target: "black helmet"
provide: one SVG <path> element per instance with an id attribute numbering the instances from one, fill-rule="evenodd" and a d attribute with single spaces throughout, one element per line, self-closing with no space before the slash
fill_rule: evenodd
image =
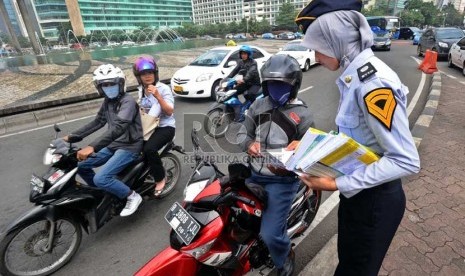
<path id="1" fill-rule="evenodd" d="M 278 81 L 286 83 L 292 86 L 290 94 L 289 99 L 293 99 L 297 97 L 297 94 L 300 88 L 302 80 L 302 72 L 299 65 L 298 61 L 294 58 L 288 55 L 284 54 L 278 54 L 271 57 L 265 62 L 261 69 L 262 88 L 265 96 L 269 96 L 268 86 L 268 82 L 273 81 Z"/>

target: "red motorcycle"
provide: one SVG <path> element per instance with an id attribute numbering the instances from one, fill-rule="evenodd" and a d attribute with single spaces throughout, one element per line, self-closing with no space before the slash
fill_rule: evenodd
<path id="1" fill-rule="evenodd" d="M 197 133 L 194 128 L 191 135 L 193 145 L 196 164 L 184 192 L 184 201 L 182 205 L 176 201 L 164 217 L 172 228 L 170 235 L 170 246 L 159 253 L 135 273 L 136 276 L 161 275 L 245 275 L 250 269 L 265 266 L 273 267 L 273 263 L 266 246 L 259 236 L 261 215 L 267 204 L 267 194 L 262 186 L 254 184 L 245 184 L 245 179 L 250 176 L 250 170 L 247 165 L 235 163 L 228 166 L 229 175 L 225 175 L 220 171 L 211 158 L 200 153 L 200 148 Z M 314 218 L 319 207 L 321 199 L 321 192 L 309 189 L 306 185 L 301 185 L 294 200 L 288 219 L 288 234 L 292 239 L 303 233 L 307 229 Z"/>

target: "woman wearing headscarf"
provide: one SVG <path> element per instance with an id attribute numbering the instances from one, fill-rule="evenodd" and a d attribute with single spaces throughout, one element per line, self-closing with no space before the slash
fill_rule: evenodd
<path id="1" fill-rule="evenodd" d="M 419 156 L 409 128 L 406 106 L 408 88 L 403 85 L 395 72 L 373 54 L 371 49 L 373 37 L 370 27 L 364 16 L 360 13 L 361 1 L 353 0 L 344 1 L 314 0 L 301 12 L 296 20 L 306 34 L 302 43 L 305 47 L 315 50 L 317 62 L 333 72 L 339 70 L 341 74 L 336 83 L 340 91 L 340 101 L 336 121 L 339 131 L 351 137 L 359 143 L 369 147 L 382 157 L 376 162 L 356 170 L 352 173 L 335 178 L 325 177 L 304 176 L 300 179 L 313 189 L 332 191 L 340 190 L 340 203 L 338 213 L 338 251 L 339 263 L 334 275 L 377 275 L 386 253 L 403 216 L 406 202 L 400 178 L 419 172 L 420 165 Z"/>

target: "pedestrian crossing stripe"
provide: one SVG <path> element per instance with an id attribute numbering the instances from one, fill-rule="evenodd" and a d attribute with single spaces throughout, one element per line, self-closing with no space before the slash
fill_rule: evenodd
<path id="1" fill-rule="evenodd" d="M 390 131 L 392 122 L 393 115 L 397 104 L 393 92 L 391 88 L 378 88 L 369 92 L 364 96 L 364 100 L 369 114 L 373 116 L 379 121 Z"/>

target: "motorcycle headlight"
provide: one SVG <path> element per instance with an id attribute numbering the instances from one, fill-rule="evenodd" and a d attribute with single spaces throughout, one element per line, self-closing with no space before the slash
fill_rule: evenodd
<path id="1" fill-rule="evenodd" d="M 184 190 L 184 201 L 187 202 L 192 202 L 197 196 L 205 187 L 209 180 L 207 179 L 208 180 L 204 180 L 197 182 L 195 182 L 187 186 Z"/>
<path id="2" fill-rule="evenodd" d="M 30 186 L 32 191 L 34 191 L 38 193 L 42 193 L 44 189 L 44 181 L 39 177 L 35 175 L 32 175 L 30 182 Z"/>
<path id="3" fill-rule="evenodd" d="M 207 74 L 203 74 L 198 77 L 197 76 L 196 82 L 200 82 L 210 80 L 213 74 L 211 73 L 205 73 Z"/>
<path id="4" fill-rule="evenodd" d="M 191 250 L 183 251 L 183 252 L 188 254 L 192 256 L 196 259 L 198 259 L 200 258 L 206 253 L 210 250 L 216 240 L 217 239 L 213 239 L 213 240 L 209 242 Z"/>
<path id="5" fill-rule="evenodd" d="M 439 47 L 446 48 L 448 48 L 448 44 L 444 42 L 438 42 Z"/>
<path id="6" fill-rule="evenodd" d="M 54 154 L 54 153 L 56 149 L 54 148 L 47 148 L 47 149 L 44 154 L 43 159 L 43 164 L 45 165 L 49 165 L 53 164 L 57 162 L 61 159 L 62 155 L 60 154 Z"/>

